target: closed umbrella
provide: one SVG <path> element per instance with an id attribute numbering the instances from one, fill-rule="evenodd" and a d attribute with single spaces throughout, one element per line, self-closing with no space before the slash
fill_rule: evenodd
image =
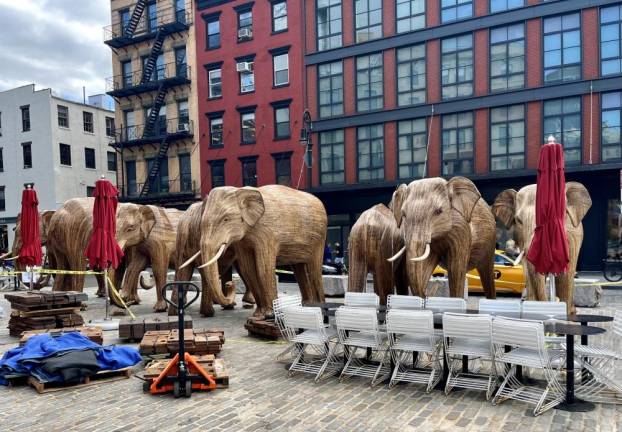
<path id="1" fill-rule="evenodd" d="M 19 252 L 18 262 L 22 265 L 31 268 L 30 281 L 30 288 L 32 289 L 33 278 L 32 269 L 33 266 L 40 266 L 42 262 L 42 253 L 39 226 L 38 200 L 36 192 L 30 184 L 23 191 L 22 195 L 20 229 L 22 240 L 22 246 Z"/>
<path id="2" fill-rule="evenodd" d="M 85 251 L 85 256 L 89 259 L 89 264 L 92 269 L 102 270 L 106 270 L 111 266 L 116 269 L 124 255 L 116 240 L 116 214 L 118 189 L 105 179 L 101 179 L 96 182 L 94 195 L 95 199 L 93 210 L 93 227 L 91 237 Z M 108 319 L 109 298 L 107 276 L 104 276 L 106 295 L 106 319 Z"/>
<path id="3" fill-rule="evenodd" d="M 550 301 L 554 296 L 554 283 L 552 275 L 560 274 L 567 271 L 569 260 L 569 248 L 564 224 L 565 220 L 566 202 L 563 147 L 551 136 L 548 143 L 541 147 L 537 179 L 536 206 L 536 227 L 534 237 L 527 258 L 531 262 L 538 273 L 549 274 L 552 289 Z"/>

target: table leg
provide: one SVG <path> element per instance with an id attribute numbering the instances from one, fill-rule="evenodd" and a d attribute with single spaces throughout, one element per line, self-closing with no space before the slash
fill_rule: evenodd
<path id="1" fill-rule="evenodd" d="M 462 373 L 468 373 L 468 357 L 467 355 L 463 355 L 462 360 Z"/>
<path id="2" fill-rule="evenodd" d="M 566 400 L 555 408 L 571 412 L 587 412 L 591 411 L 596 407 L 593 403 L 576 399 L 574 385 L 575 387 L 574 372 L 574 335 L 566 335 L 566 354 L 567 358 L 566 371 Z"/>
<path id="3" fill-rule="evenodd" d="M 581 335 L 581 345 L 587 345 L 588 343 L 588 335 Z M 581 326 L 586 326 L 589 324 L 586 322 L 581 322 Z"/>

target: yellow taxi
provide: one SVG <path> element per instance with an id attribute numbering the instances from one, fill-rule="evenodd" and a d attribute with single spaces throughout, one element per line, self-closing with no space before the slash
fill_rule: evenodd
<path id="1" fill-rule="evenodd" d="M 506 256 L 502 250 L 495 250 L 495 257 L 494 272 L 496 292 L 516 293 L 521 294 L 525 287 L 525 277 L 523 272 L 523 268 L 521 264 L 516 264 L 515 261 Z M 477 270 L 474 269 L 468 273 L 469 292 L 483 292 L 483 288 Z M 440 266 L 437 266 L 434 271 L 433 276 L 447 276 L 446 270 Z"/>

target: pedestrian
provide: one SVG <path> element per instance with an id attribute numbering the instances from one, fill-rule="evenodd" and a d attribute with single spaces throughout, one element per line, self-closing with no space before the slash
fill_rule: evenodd
<path id="1" fill-rule="evenodd" d="M 323 260 L 324 264 L 328 264 L 332 263 L 332 251 L 331 244 L 329 243 L 325 243 L 324 253 Z"/>

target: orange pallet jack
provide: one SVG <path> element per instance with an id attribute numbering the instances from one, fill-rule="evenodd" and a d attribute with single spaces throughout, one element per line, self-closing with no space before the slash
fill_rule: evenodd
<path id="1" fill-rule="evenodd" d="M 193 282 L 182 282 L 176 281 L 166 284 L 162 289 L 162 296 L 166 302 L 178 310 L 179 351 L 160 374 L 149 386 L 149 392 L 154 395 L 172 392 L 175 398 L 182 396 L 190 398 L 193 390 L 208 391 L 217 389 L 214 377 L 203 369 L 193 356 L 185 352 L 184 323 L 184 317 L 185 309 L 197 300 L 199 293 L 199 288 Z M 174 298 L 168 299 L 166 293 L 170 291 L 177 290 L 177 303 L 174 302 Z M 186 298 L 187 292 L 195 292 L 194 297 L 188 302 Z"/>

